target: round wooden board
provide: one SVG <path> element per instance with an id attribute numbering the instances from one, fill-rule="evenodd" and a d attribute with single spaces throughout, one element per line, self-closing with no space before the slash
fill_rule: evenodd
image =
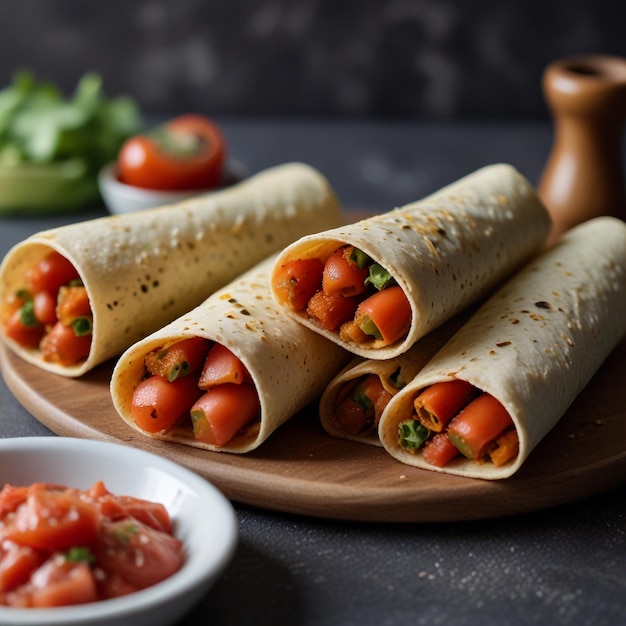
<path id="1" fill-rule="evenodd" d="M 112 404 L 108 386 L 113 364 L 107 363 L 80 379 L 68 379 L 44 372 L 22 360 L 0 345 L 0 361 L 5 381 L 20 403 L 57 435 L 112 441 L 158 453 L 191 469 L 213 482 L 231 500 L 256 507 L 309 516 L 358 521 L 391 522 L 433 522 L 481 519 L 531 511 L 572 501 L 618 486 L 626 481 L 626 387 L 621 380 L 626 363 L 626 340 L 614 352 L 554 429 L 549 433 L 514 477 L 496 482 L 455 477 L 405 466 L 388 456 L 383 449 L 331 438 L 321 429 L 314 406 L 294 417 L 255 452 L 245 455 L 211 452 L 151 439 L 131 429 L 118 416 Z"/>

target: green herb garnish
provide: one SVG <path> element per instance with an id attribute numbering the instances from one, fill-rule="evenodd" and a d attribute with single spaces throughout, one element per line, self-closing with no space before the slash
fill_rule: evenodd
<path id="1" fill-rule="evenodd" d="M 29 299 L 21 306 L 20 311 L 20 317 L 23 324 L 28 327 L 35 327 L 40 325 L 35 315 L 34 310 L 34 303 L 32 299 Z"/>
<path id="2" fill-rule="evenodd" d="M 380 291 L 392 285 L 396 284 L 395 280 L 388 271 L 378 264 L 373 263 L 369 268 L 369 275 L 365 280 L 365 284 L 372 284 L 376 289 Z"/>
<path id="3" fill-rule="evenodd" d="M 95 563 L 95 557 L 91 551 L 88 547 L 80 546 L 69 548 L 69 550 L 64 554 L 65 559 L 70 562 L 74 563 L 85 562 L 91 564 Z"/>
<path id="4" fill-rule="evenodd" d="M 399 424 L 399 437 L 400 445 L 405 449 L 411 452 L 413 452 L 420 448 L 428 437 L 430 431 L 418 421 L 411 419 Z"/>

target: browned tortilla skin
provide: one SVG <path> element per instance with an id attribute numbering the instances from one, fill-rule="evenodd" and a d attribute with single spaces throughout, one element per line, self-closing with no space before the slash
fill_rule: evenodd
<path id="1" fill-rule="evenodd" d="M 338 343 L 359 356 L 376 359 L 389 359 L 403 353 L 418 340 L 480 298 L 544 247 L 551 226 L 550 217 L 529 182 L 511 166 L 500 164 L 481 169 L 425 199 L 361 221 L 303 237 L 286 248 L 277 259 L 276 270 L 288 260 L 316 257 L 325 259 L 342 244 L 352 244 L 390 272 L 407 296 L 412 310 L 411 327 L 406 337 L 387 347 L 374 340 L 361 344 L 342 340 L 338 332 L 325 329 L 304 312 L 293 312 L 285 305 L 286 313 L 317 332 Z M 273 276 L 271 282 L 275 295 L 279 297 L 277 276 Z"/>
<path id="2" fill-rule="evenodd" d="M 250 373 L 260 399 L 261 409 L 260 422 L 247 430 L 226 445 L 219 447 L 197 441 L 193 437 L 190 420 L 184 420 L 178 428 L 154 436 L 158 438 L 212 451 L 243 453 L 256 449 L 284 422 L 319 396 L 330 380 L 352 356 L 340 347 L 285 316 L 271 296 L 268 281 L 269 270 L 275 257 L 271 257 L 209 297 L 203 304 L 129 348 L 120 358 L 114 370 L 111 382 L 111 394 L 116 409 L 124 421 L 139 431 L 130 414 L 133 392 L 144 376 L 144 356 L 152 350 L 187 337 L 198 336 L 223 344 L 240 359 Z"/>
<path id="3" fill-rule="evenodd" d="M 533 449 L 558 421 L 606 358 L 626 333 L 626 224 L 614 218 L 604 217 L 582 224 L 565 235 L 557 244 L 529 263 L 489 299 L 431 360 L 413 380 L 391 400 L 381 418 L 379 433 L 384 446 L 395 459 L 412 466 L 473 478 L 494 479 L 507 478 L 519 470 Z M 465 380 L 497 398 L 510 413 L 519 436 L 520 450 L 516 459 L 499 467 L 489 462 L 479 464 L 459 457 L 441 469 L 425 463 L 421 453 L 411 454 L 398 446 L 398 424 L 411 417 L 413 401 L 420 390 L 434 383 L 455 378 Z"/>
<path id="4" fill-rule="evenodd" d="M 255 264 L 304 234 L 343 223 L 339 201 L 326 179 L 315 169 L 304 164 L 292 163 L 267 170 L 229 189 L 207 196 L 152 210 L 97 219 L 39 233 L 16 245 L 6 256 L 0 268 L 0 301 L 22 286 L 27 270 L 53 248 L 66 256 L 76 267 L 87 289 L 94 318 L 92 349 L 87 360 L 74 366 L 62 366 L 42 361 L 39 351 L 27 350 L 5 338 L 8 345 L 23 358 L 44 369 L 66 376 L 80 376 L 98 364 L 119 354 L 130 345 L 202 302 L 212 292 Z"/>

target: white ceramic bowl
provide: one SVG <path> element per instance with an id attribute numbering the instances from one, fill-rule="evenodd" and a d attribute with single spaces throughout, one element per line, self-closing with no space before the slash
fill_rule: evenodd
<path id="1" fill-rule="evenodd" d="M 75 606 L 44 609 L 19 609 L 0 606 L 0 625 L 68 626 L 163 626 L 175 623 L 197 603 L 221 574 L 234 554 L 238 537 L 238 522 L 231 504 L 213 485 L 196 474 L 166 459 L 138 449 L 119 444 L 60 437 L 27 437 L 0 440 L 0 470 L 1 484 L 28 485 L 34 482 L 56 483 L 84 489 L 101 479 L 110 491 L 117 495 L 129 495 L 163 503 L 168 510 L 174 523 L 174 534 L 183 541 L 186 557 L 183 567 L 168 579 L 151 587 L 119 598 Z"/>
<path id="2" fill-rule="evenodd" d="M 114 214 L 120 214 L 138 211 L 179 202 L 193 197 L 213 193 L 244 179 L 247 174 L 245 166 L 241 163 L 236 161 L 230 161 L 227 166 L 224 182 L 222 186 L 206 190 L 176 191 L 163 191 L 146 189 L 122 183 L 117 176 L 117 168 L 116 163 L 110 163 L 101 169 L 98 178 L 99 189 L 103 199 L 109 211 Z"/>

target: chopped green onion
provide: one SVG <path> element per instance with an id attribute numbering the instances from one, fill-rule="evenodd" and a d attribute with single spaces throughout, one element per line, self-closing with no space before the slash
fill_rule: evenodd
<path id="1" fill-rule="evenodd" d="M 95 563 L 95 557 L 91 551 L 88 547 L 81 546 L 79 547 L 73 547 L 68 550 L 64 555 L 65 559 L 70 562 L 74 563 L 85 562 L 90 564 Z"/>
<path id="2" fill-rule="evenodd" d="M 93 324 L 91 319 L 87 317 L 78 317 L 72 321 L 71 325 L 74 332 L 77 337 L 88 335 L 93 333 Z"/>
<path id="3" fill-rule="evenodd" d="M 409 451 L 414 451 L 420 448 L 429 435 L 429 430 L 417 420 L 410 419 L 399 424 L 399 437 L 400 445 L 405 449 Z"/>
<path id="4" fill-rule="evenodd" d="M 114 536 L 118 542 L 125 545 L 129 543 L 131 537 L 137 535 L 139 532 L 139 527 L 135 524 L 131 522 L 120 529 L 116 529 L 113 533 Z"/>

